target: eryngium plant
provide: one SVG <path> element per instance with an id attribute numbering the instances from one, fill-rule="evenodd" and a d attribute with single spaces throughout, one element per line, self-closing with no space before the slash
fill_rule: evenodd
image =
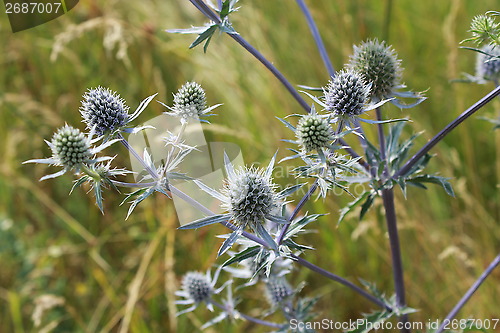
<path id="1" fill-rule="evenodd" d="M 354 54 L 350 57 L 349 68 L 361 74 L 368 83 L 371 83 L 371 97 L 380 100 L 391 97 L 394 90 L 399 87 L 402 73 L 401 62 L 397 57 L 395 50 L 391 46 L 387 46 L 385 41 L 380 42 L 376 39 L 372 39 L 354 47 Z"/>
<path id="2" fill-rule="evenodd" d="M 219 104 L 209 107 L 207 105 L 206 95 L 204 90 L 198 82 L 191 81 L 193 82 L 188 82 L 183 85 L 179 89 L 174 95 L 174 103 L 173 108 L 160 102 L 160 103 L 170 110 L 169 112 L 165 112 L 165 114 L 177 117 L 179 117 L 182 123 L 187 123 L 190 119 L 204 122 L 208 122 L 201 117 L 211 116 L 211 111 L 222 104 Z"/>
<path id="3" fill-rule="evenodd" d="M 323 148 L 328 147 L 334 138 L 333 131 L 329 123 L 328 119 L 315 113 L 311 113 L 303 116 L 299 119 L 295 132 L 299 144 L 306 153 Z"/>
<path id="4" fill-rule="evenodd" d="M 34 159 L 23 162 L 26 163 L 36 163 L 49 164 L 63 167 L 63 170 L 56 173 L 44 176 L 39 180 L 44 180 L 57 177 L 62 175 L 68 171 L 73 171 L 78 174 L 81 169 L 85 168 L 98 162 L 111 159 L 111 157 L 95 157 L 96 154 L 117 141 L 115 140 L 109 141 L 96 147 L 91 146 L 102 138 L 98 138 L 92 139 L 93 131 L 87 136 L 78 129 L 66 124 L 66 125 L 57 130 L 54 134 L 51 141 L 45 141 L 52 151 L 52 157 L 44 159 Z"/>
<path id="5" fill-rule="evenodd" d="M 117 93 L 108 88 L 104 88 L 99 86 L 99 87 L 90 89 L 84 94 L 81 103 L 80 111 L 88 129 L 95 128 L 97 135 L 111 134 L 127 126 L 129 119 L 128 112 L 129 108 L 125 103 L 124 99 Z"/>
<path id="6" fill-rule="evenodd" d="M 365 112 L 365 108 L 369 101 L 371 85 L 367 84 L 361 74 L 352 70 L 342 70 L 337 73 L 336 76 L 331 79 L 327 86 L 323 89 L 326 107 L 327 111 L 332 113 L 336 117 L 348 120 L 360 115 Z"/>
<path id="7" fill-rule="evenodd" d="M 225 154 L 224 163 L 227 177 L 219 192 L 194 179 L 199 188 L 220 201 L 226 213 L 216 214 L 175 187 L 169 179 L 191 181 L 190 177 L 176 171 L 185 156 L 196 150 L 183 143 L 182 136 L 189 120 L 202 117 L 215 107 L 206 108 L 205 92 L 197 83 L 189 82 L 174 95 L 174 104 L 166 113 L 179 119 L 182 126 L 178 134 L 168 132 L 165 137 L 168 153 L 158 159 L 145 149 L 142 155 L 136 152 L 120 134 L 145 108 L 154 96 L 145 99 L 131 116 L 119 95 L 100 87 L 89 91 L 84 97 L 81 111 L 90 133 L 86 135 L 68 125 L 60 129 L 48 143 L 53 152 L 52 158 L 26 161 L 60 165 L 65 169 L 41 179 L 56 177 L 69 170 L 84 174 L 75 183 L 75 187 L 89 181 L 96 190 L 96 200 L 102 211 L 101 187 L 127 187 L 135 189 L 125 199 L 133 199 L 128 214 L 141 202 L 156 192 L 181 198 L 204 213 L 206 217 L 184 225 L 179 229 L 191 229 L 219 223 L 233 231 L 220 237 L 224 239 L 218 255 L 228 252 L 230 257 L 216 272 L 212 280 L 210 273 L 188 272 L 177 295 L 184 298 L 176 303 L 192 305 L 178 314 L 192 311 L 203 302 L 211 312 L 216 306 L 223 312 L 201 327 L 205 327 L 225 319 L 243 319 L 284 332 L 292 328 L 291 321 L 307 322 L 313 315 L 314 298 L 296 298 L 298 291 L 291 288 L 284 275 L 293 271 L 292 262 L 348 287 L 380 308 L 365 318 L 380 323 L 396 315 L 405 328 L 409 321 L 407 315 L 416 311 L 406 305 L 403 265 L 399 240 L 394 188 L 399 185 L 405 195 L 407 184 L 425 188 L 425 183 L 439 184 L 452 196 L 453 192 L 446 178 L 422 173 L 430 158 L 429 150 L 456 126 L 487 103 L 500 94 L 498 87 L 451 123 L 408 160 L 407 155 L 416 135 L 402 141 L 403 123 L 393 125 L 386 131 L 382 125 L 399 120 L 384 120 L 380 109 L 388 100 L 402 108 L 414 107 L 425 99 L 419 94 L 395 91 L 401 87 L 401 66 L 394 50 L 383 42 L 371 40 L 355 47 L 348 69 L 335 74 L 331 66 L 327 66 L 331 79 L 321 97 L 310 97 L 329 114 L 322 116 L 315 113 L 315 104 L 309 106 L 280 72 L 233 29 L 228 16 L 236 10 L 236 0 L 219 1 L 217 7 L 200 0 L 190 1 L 212 21 L 206 27 L 175 31 L 199 34 L 192 47 L 205 41 L 205 49 L 216 29 L 228 33 L 262 62 L 275 74 L 308 114 L 299 116 L 297 127 L 282 119 L 283 123 L 294 132 L 302 151 L 289 149 L 296 154 L 285 159 L 300 158 L 306 164 L 296 168 L 298 179 L 315 178 L 314 182 L 296 205 L 287 210 L 286 198 L 303 184 L 298 184 L 278 192 L 272 178 L 275 156 L 265 169 L 234 167 Z M 371 283 L 362 282 L 368 291 L 347 280 L 304 259 L 304 253 L 315 249 L 296 241 L 322 214 L 301 214 L 301 210 L 317 189 L 323 197 L 337 186 L 350 195 L 349 187 L 360 182 L 369 188 L 341 210 L 339 221 L 360 206 L 360 220 L 378 198 L 382 199 L 391 254 L 395 293 L 388 298 Z M 239 300 L 232 295 L 231 279 L 215 290 L 215 284 L 222 269 L 236 277 L 251 277 L 263 283 L 272 307 L 270 314 L 279 308 L 285 319 L 284 323 L 274 323 L 240 313 L 236 308 Z M 110 157 L 97 158 L 93 156 L 119 139 L 147 172 L 136 184 L 117 181 L 113 177 L 126 174 L 126 169 L 113 169 L 109 164 L 97 164 Z M 447 317 L 453 318 L 477 287 L 500 262 L 499 255 Z M 378 145 L 369 141 L 357 120 L 377 125 Z M 363 149 L 360 155 L 343 138 L 355 133 Z M 376 108 L 377 121 L 359 118 L 362 113 Z M 227 297 L 221 305 L 215 298 L 227 286 Z M 91 148 L 98 139 L 109 139 L 113 134 L 119 138 Z M 244 262 L 245 270 L 229 270 L 228 265 Z M 407 106 L 393 96 L 418 99 Z M 342 132 L 344 124 L 357 126 Z M 122 331 L 127 331 L 129 321 L 124 320 Z M 236 243 L 240 252 L 228 251 Z M 92 140 L 95 131 L 104 136 Z M 319 36 L 315 33 L 316 43 L 321 44 Z M 306 326 L 295 331 L 310 331 Z M 330 124 L 336 124 L 337 130 L 333 132 Z M 303 1 L 297 0 L 305 12 Z M 278 266 L 286 262 L 286 270 Z M 238 287 L 252 286 L 248 283 Z"/>

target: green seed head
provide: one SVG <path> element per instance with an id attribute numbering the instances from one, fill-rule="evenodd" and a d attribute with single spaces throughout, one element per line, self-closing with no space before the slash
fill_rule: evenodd
<path id="1" fill-rule="evenodd" d="M 61 164 L 68 169 L 75 168 L 79 168 L 84 163 L 91 159 L 92 155 L 89 141 L 81 131 L 68 125 L 66 125 L 59 129 L 53 136 L 51 143 L 54 156 L 58 159 Z"/>
<path id="2" fill-rule="evenodd" d="M 174 96 L 174 109 L 177 114 L 183 118 L 199 118 L 203 113 L 207 106 L 206 98 L 204 89 L 198 83 L 194 82 L 188 82 L 182 86 Z"/>
<path id="3" fill-rule="evenodd" d="M 387 46 L 384 42 L 380 42 L 376 39 L 365 42 L 358 46 L 354 46 L 354 54 L 350 57 L 349 68 L 361 74 L 368 83 L 371 83 L 371 97 L 381 99 L 391 96 L 393 89 L 397 87 L 400 83 L 401 74 L 402 70 L 400 65 L 401 61 L 397 59 L 397 55 L 391 46 Z"/>
<path id="4" fill-rule="evenodd" d="M 301 117 L 296 128 L 295 134 L 298 139 L 299 144 L 301 145 L 306 152 L 320 149 L 327 146 L 333 139 L 333 133 L 327 119 L 324 118 L 316 114 L 309 114 Z"/>
<path id="5" fill-rule="evenodd" d="M 338 72 L 336 76 L 332 78 L 327 87 L 324 88 L 325 102 L 327 106 L 327 111 L 332 112 L 335 116 L 342 117 L 353 117 L 362 114 L 370 96 L 370 88 L 360 74 L 351 70 L 343 70 Z"/>
<path id="6" fill-rule="evenodd" d="M 209 300 L 214 292 L 213 288 L 209 280 L 206 275 L 199 272 L 189 272 L 185 274 L 182 282 L 182 286 L 184 290 L 188 293 L 189 297 L 196 303 L 198 303 Z"/>

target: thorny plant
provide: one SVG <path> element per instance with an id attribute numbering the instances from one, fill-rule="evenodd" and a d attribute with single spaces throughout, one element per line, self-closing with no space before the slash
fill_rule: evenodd
<path id="1" fill-rule="evenodd" d="M 61 171 L 45 176 L 41 180 L 56 177 L 70 171 L 80 176 L 71 190 L 87 182 L 93 188 L 97 205 L 102 212 L 102 189 L 123 187 L 134 189 L 123 201 L 130 201 L 129 216 L 137 205 L 155 192 L 181 199 L 201 211 L 206 217 L 183 225 L 178 229 L 195 229 L 219 222 L 232 231 L 225 238 L 217 255 L 227 254 L 230 258 L 217 267 L 213 278 L 209 273 L 189 272 L 183 277 L 178 304 L 192 305 L 178 314 L 192 311 L 203 303 L 211 312 L 218 308 L 221 312 L 202 327 L 207 327 L 225 319 L 240 319 L 267 326 L 281 332 L 292 330 L 308 332 L 313 330 L 308 326 L 291 327 L 292 320 L 303 323 L 314 318 L 314 305 L 318 298 L 300 297 L 301 286 L 293 288 L 286 278 L 299 265 L 344 285 L 372 302 L 379 309 L 365 316 L 365 326 L 356 328 L 353 332 L 365 332 L 394 316 L 403 324 L 401 331 L 410 332 L 408 315 L 417 310 L 406 305 L 402 263 L 394 201 L 394 189 L 398 186 L 406 197 L 406 186 L 425 188 L 427 183 L 441 185 L 450 196 L 455 195 L 447 178 L 425 173 L 425 168 L 431 158 L 429 151 L 454 128 L 500 94 L 500 24 L 495 20 L 500 12 L 490 12 L 473 18 L 470 30 L 472 37 L 463 42 L 475 42 L 480 48 L 467 48 L 478 52 L 476 75 L 466 75 L 466 80 L 481 83 L 494 82 L 497 87 L 450 123 L 415 154 L 407 158 L 418 133 L 405 140 L 402 136 L 406 119 L 385 119 L 381 110 L 386 102 L 403 109 L 415 107 L 426 99 L 423 94 L 404 90 L 402 62 L 393 48 L 382 41 L 372 39 L 355 46 L 345 69 L 335 72 L 314 22 L 303 0 L 296 0 L 308 22 L 331 80 L 318 88 L 300 86 L 310 101 L 306 100 L 269 61 L 236 32 L 228 18 L 237 11 L 236 0 L 217 1 L 217 5 L 199 0 L 189 1 L 211 21 L 206 26 L 172 30 L 168 32 L 198 35 L 190 48 L 203 43 L 205 52 L 215 32 L 226 33 L 254 56 L 273 73 L 303 108 L 306 114 L 293 114 L 279 121 L 292 131 L 295 140 L 284 140 L 292 144 L 291 154 L 281 160 L 297 159 L 302 162 L 294 169 L 297 179 L 313 179 L 306 193 L 290 212 L 288 197 L 308 182 L 279 190 L 272 178 L 276 155 L 272 157 L 267 168 L 235 167 L 228 156 L 224 154 L 225 180 L 217 190 L 181 172 L 183 158 L 198 150 L 183 141 L 186 127 L 193 121 L 204 121 L 219 104 L 208 107 L 204 89 L 197 82 L 188 82 L 175 93 L 173 107 L 162 103 L 168 110 L 164 114 L 179 119 L 181 129 L 176 133 L 165 133 L 166 156 L 154 156 L 146 148 L 141 156 L 128 142 L 121 133 L 134 133 L 151 128 L 147 126 L 133 128 L 131 124 L 157 95 L 146 98 L 131 115 L 123 98 L 109 89 L 101 87 L 90 89 L 84 94 L 80 111 L 89 134 L 67 125 L 57 130 L 50 142 L 46 141 L 52 151 L 52 158 L 28 160 L 24 163 L 45 163 L 63 167 Z M 389 297 L 376 289 L 375 285 L 361 280 L 365 289 L 304 259 L 304 253 L 315 249 L 297 242 L 309 224 L 321 218 L 322 214 L 300 214 L 304 205 L 318 190 L 318 197 L 326 197 L 338 188 L 350 195 L 350 187 L 361 182 L 370 187 L 339 212 L 338 223 L 358 208 L 360 220 L 379 197 L 383 201 L 391 250 L 395 294 Z M 263 283 L 270 308 L 262 317 L 279 310 L 285 320 L 279 323 L 243 314 L 236 309 L 239 301 L 232 292 L 258 284 Z M 111 167 L 112 158 L 96 155 L 116 142 L 121 142 L 145 169 L 134 183 L 116 180 L 132 171 Z M 203 191 L 219 201 L 224 213 L 216 214 L 176 187 L 172 180 L 192 181 Z M 453 318 L 500 261 L 499 254 L 446 318 Z M 378 143 L 368 141 L 362 126 L 377 126 Z M 361 143 L 362 152 L 358 153 L 343 139 L 348 136 L 356 136 Z M 217 281 L 222 271 L 232 277 L 217 288 Z M 224 288 L 228 296 L 220 302 L 216 300 Z M 375 112 L 376 121 L 366 118 L 365 113 Z M 246 279 L 245 283 L 233 288 L 236 279 Z M 499 128 L 500 120 L 489 119 Z M 434 332 L 443 332 L 443 326 Z"/>

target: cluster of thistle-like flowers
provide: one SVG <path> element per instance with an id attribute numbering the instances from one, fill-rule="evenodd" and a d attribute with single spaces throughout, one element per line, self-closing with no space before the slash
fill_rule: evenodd
<path id="1" fill-rule="evenodd" d="M 323 89 L 323 101 L 316 100 L 324 107 L 325 114 L 321 115 L 313 112 L 300 118 L 296 127 L 295 132 L 299 144 L 305 153 L 330 147 L 332 142 L 336 138 L 330 124 L 334 122 L 343 125 L 354 123 L 355 119 L 367 111 L 367 107 L 370 102 L 378 102 L 391 97 L 395 90 L 400 87 L 401 71 L 400 61 L 394 50 L 383 42 L 376 40 L 371 40 L 354 47 L 354 51 L 346 68 L 337 72 Z"/>

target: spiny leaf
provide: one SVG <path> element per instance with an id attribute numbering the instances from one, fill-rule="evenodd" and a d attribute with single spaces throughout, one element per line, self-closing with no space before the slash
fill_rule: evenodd
<path id="1" fill-rule="evenodd" d="M 250 247 L 239 253 L 238 253 L 231 258 L 225 262 L 223 263 L 222 267 L 225 267 L 230 265 L 234 263 L 240 262 L 246 259 L 252 258 L 258 254 L 260 250 L 260 246 L 252 246 L 254 247 Z"/>

